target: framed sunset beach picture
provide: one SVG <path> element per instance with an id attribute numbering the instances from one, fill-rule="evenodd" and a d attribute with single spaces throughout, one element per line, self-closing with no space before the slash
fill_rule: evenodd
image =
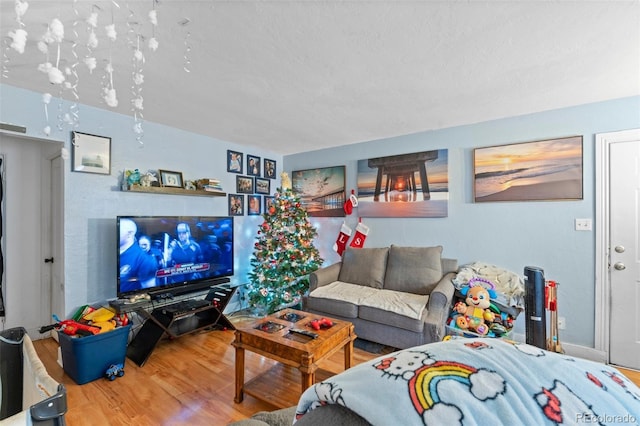
<path id="1" fill-rule="evenodd" d="M 358 160 L 357 168 L 358 217 L 400 217 L 439 218 L 448 216 L 449 185 L 448 176 L 448 149 L 439 149 Z"/>
<path id="2" fill-rule="evenodd" d="M 553 139 L 479 148 L 474 149 L 474 202 L 480 202 L 573 200 L 583 199 L 583 136 L 573 136 Z"/>

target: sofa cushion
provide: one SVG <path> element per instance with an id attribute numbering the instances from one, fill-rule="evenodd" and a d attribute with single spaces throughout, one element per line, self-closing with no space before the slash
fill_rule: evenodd
<path id="1" fill-rule="evenodd" d="M 365 297 L 360 301 L 359 305 L 377 308 L 383 311 L 394 313 L 414 319 L 420 319 L 429 299 L 429 295 L 420 295 L 406 292 L 402 292 L 385 289 L 373 290 L 376 292 Z"/>
<path id="2" fill-rule="evenodd" d="M 428 247 L 404 247 L 392 245 L 389 250 L 386 274 L 384 281 L 384 288 L 390 290 L 426 295 L 430 293 L 442 277 L 442 264 L 441 260 L 442 246 Z"/>
<path id="3" fill-rule="evenodd" d="M 342 264 L 338 279 L 339 281 L 361 285 L 376 288 L 382 288 L 384 283 L 387 260 L 387 256 L 389 251 L 389 247 L 379 248 L 360 248 L 360 249 L 348 247 L 344 252 L 342 258 Z"/>
<path id="4" fill-rule="evenodd" d="M 370 287 L 337 281 L 320 287 L 311 292 L 307 299 L 307 308 L 311 310 L 325 312 L 331 315 L 335 315 L 348 318 L 356 318 L 358 314 L 358 305 L 367 297 L 379 290 Z"/>
<path id="5" fill-rule="evenodd" d="M 361 306 L 358 315 L 359 319 L 369 321 L 373 323 L 384 324 L 385 326 L 392 327 L 416 333 L 421 333 L 425 326 L 426 317 L 429 312 L 425 309 L 423 312 L 423 317 L 419 319 L 410 318 L 406 316 L 391 312 L 375 307 L 365 306 Z M 356 326 L 356 335 L 358 329 Z"/>

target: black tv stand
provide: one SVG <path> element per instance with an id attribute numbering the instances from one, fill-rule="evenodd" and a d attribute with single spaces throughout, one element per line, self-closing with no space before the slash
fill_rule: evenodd
<path id="1" fill-rule="evenodd" d="M 141 328 L 127 348 L 127 357 L 142 367 L 165 334 L 171 338 L 175 338 L 209 328 L 236 329 L 223 313 L 236 288 L 229 285 L 222 284 L 210 286 L 204 299 L 194 299 L 198 295 L 206 293 L 201 291 L 194 294 L 192 298 L 185 298 L 179 301 L 168 299 L 161 301 L 148 301 L 129 305 L 123 304 L 113 305 L 118 313 L 135 312 L 146 318 Z"/>

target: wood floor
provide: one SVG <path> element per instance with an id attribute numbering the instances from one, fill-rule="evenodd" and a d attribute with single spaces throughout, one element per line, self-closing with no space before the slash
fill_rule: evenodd
<path id="1" fill-rule="evenodd" d="M 52 338 L 33 342 L 51 377 L 67 386 L 69 408 L 66 417 L 68 426 L 85 425 L 172 425 L 225 425 L 230 422 L 246 418 L 260 410 L 271 410 L 275 408 L 246 394 L 242 403 L 234 403 L 234 348 L 230 345 L 234 336 L 231 330 L 216 330 L 185 336 L 178 339 L 161 341 L 144 366 L 140 367 L 127 359 L 125 366 L 125 375 L 112 381 L 101 379 L 82 385 L 76 385 L 57 363 L 57 343 Z M 277 363 L 247 351 L 245 359 L 245 381 L 271 369 Z M 337 373 L 343 370 L 343 354 L 340 350 L 321 365 L 324 370 Z M 354 366 L 378 356 L 355 348 L 354 353 Z M 640 372 L 621 369 L 624 374 L 640 386 Z M 299 394 L 300 383 L 291 379 L 291 393 Z"/>
<path id="2" fill-rule="evenodd" d="M 51 376 L 67 387 L 68 411 L 66 417 L 68 425 L 171 425 L 225 425 L 230 422 L 247 418 L 259 411 L 277 408 L 245 394 L 243 402 L 238 404 L 233 401 L 235 393 L 235 350 L 231 343 L 234 337 L 233 330 L 214 330 L 184 336 L 174 340 L 162 340 L 143 367 L 139 367 L 127 358 L 125 364 L 125 375 L 113 381 L 101 379 L 79 386 L 57 365 L 57 353 L 58 343 L 51 338 L 33 342 L 36 350 Z M 245 355 L 245 382 L 269 370 L 278 363 L 247 351 Z M 343 371 L 344 357 L 342 349 L 320 365 L 322 369 L 335 373 Z M 300 374 L 295 370 L 296 375 L 288 374 L 286 379 L 291 381 L 289 388 L 292 394 L 300 395 Z M 355 348 L 353 366 L 378 356 Z"/>

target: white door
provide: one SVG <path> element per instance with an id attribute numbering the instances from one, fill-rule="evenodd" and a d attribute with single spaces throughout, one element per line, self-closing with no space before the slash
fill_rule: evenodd
<path id="1" fill-rule="evenodd" d="M 609 148 L 609 231 L 609 272 L 611 305 L 610 322 L 609 359 L 612 364 L 640 370 L 640 140 L 610 143 Z"/>
<path id="2" fill-rule="evenodd" d="M 53 260 L 51 264 L 51 312 L 58 315 L 62 319 L 65 315 L 64 284 L 64 243 L 64 234 L 63 225 L 64 221 L 63 196 L 63 161 L 60 155 L 58 155 L 51 160 L 51 195 L 50 204 L 51 208 L 50 221 L 51 247 L 52 248 L 51 257 Z"/>

